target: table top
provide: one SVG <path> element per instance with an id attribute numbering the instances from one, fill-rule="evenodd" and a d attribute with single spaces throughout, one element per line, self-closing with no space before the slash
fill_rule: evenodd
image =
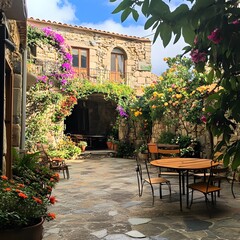
<path id="1" fill-rule="evenodd" d="M 165 158 L 163 159 L 159 159 L 151 161 L 150 163 L 155 166 L 160 167 L 173 169 L 184 170 L 198 170 L 211 168 L 211 166 L 219 166 L 218 165 L 220 164 L 218 162 L 212 162 L 213 161 L 210 159 L 192 158 Z M 211 165 L 211 161 L 212 163 L 212 165 Z"/>

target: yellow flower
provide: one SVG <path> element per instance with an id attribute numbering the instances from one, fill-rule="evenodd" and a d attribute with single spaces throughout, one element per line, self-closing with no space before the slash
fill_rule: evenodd
<path id="1" fill-rule="evenodd" d="M 158 96 L 158 94 L 155 90 L 155 92 L 153 92 L 153 96 L 156 97 Z"/>
<path id="2" fill-rule="evenodd" d="M 168 91 L 171 92 L 174 90 L 172 88 L 168 88 Z"/>
<path id="3" fill-rule="evenodd" d="M 168 61 L 168 58 L 166 57 L 162 59 L 165 61 Z"/>
<path id="4" fill-rule="evenodd" d="M 135 117 L 137 117 L 143 113 L 139 111 L 136 111 L 134 114 Z"/>
<path id="5" fill-rule="evenodd" d="M 164 105 L 165 107 L 168 106 L 168 102 L 165 102 Z"/>
<path id="6" fill-rule="evenodd" d="M 159 98 L 164 96 L 164 94 L 163 93 L 159 93 L 158 96 Z"/>
<path id="7" fill-rule="evenodd" d="M 182 98 L 182 94 L 176 94 L 176 98 L 178 99 Z"/>
<path id="8" fill-rule="evenodd" d="M 161 81 L 164 79 L 161 75 L 159 78 L 160 82 Z"/>

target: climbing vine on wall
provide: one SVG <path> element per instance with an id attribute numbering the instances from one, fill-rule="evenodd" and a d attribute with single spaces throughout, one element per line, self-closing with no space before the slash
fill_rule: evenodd
<path id="1" fill-rule="evenodd" d="M 93 83 L 87 80 L 76 78 L 72 67 L 72 60 L 71 49 L 66 43 L 63 36 L 49 28 L 39 29 L 33 26 L 28 26 L 28 46 L 30 50 L 37 47 L 46 52 L 46 56 L 50 52 L 56 54 L 54 66 L 51 70 L 41 75 L 37 76 L 37 80 L 35 84 L 31 86 L 27 93 L 27 109 L 26 132 L 26 144 L 29 149 L 37 142 L 44 142 L 48 140 L 49 136 L 53 136 L 55 139 L 61 138 L 63 131 L 63 122 L 66 117 L 70 115 L 72 110 L 78 99 L 85 98 L 94 93 L 102 93 L 105 99 L 114 101 L 116 104 L 122 104 L 133 94 L 133 90 L 129 87 L 123 84 L 113 83 L 106 80 L 104 83 L 100 84 Z M 35 58 L 30 57 L 30 61 L 36 65 L 38 64 Z"/>

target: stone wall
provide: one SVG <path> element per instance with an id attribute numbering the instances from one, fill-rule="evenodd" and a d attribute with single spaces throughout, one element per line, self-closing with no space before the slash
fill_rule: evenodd
<path id="1" fill-rule="evenodd" d="M 157 79 L 156 75 L 152 74 L 150 69 L 151 63 L 151 43 L 150 39 L 134 37 L 118 34 L 86 28 L 57 23 L 48 21 L 48 22 L 31 19 L 29 19 L 27 23 L 40 28 L 49 27 L 63 36 L 68 44 L 72 47 L 84 48 L 89 50 L 89 61 L 90 59 L 89 68 L 92 69 L 105 70 L 110 71 L 111 67 L 111 53 L 114 48 L 120 48 L 126 53 L 126 68 L 127 78 L 126 84 L 135 89 L 140 96 L 141 92 L 141 87 L 149 84 Z M 46 58 L 44 59 L 54 58 L 53 54 L 49 51 L 42 54 L 39 52 L 37 57 Z"/>

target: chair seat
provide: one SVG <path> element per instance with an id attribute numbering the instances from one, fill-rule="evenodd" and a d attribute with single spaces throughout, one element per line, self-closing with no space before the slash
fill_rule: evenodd
<path id="1" fill-rule="evenodd" d="M 200 191 L 201 192 L 205 194 L 213 192 L 220 191 L 221 189 L 220 187 L 212 185 L 208 185 L 208 183 L 206 182 L 199 182 L 197 183 L 189 184 L 188 187 L 194 190 Z"/>
<path id="2" fill-rule="evenodd" d="M 169 183 L 170 181 L 164 178 L 160 177 L 155 177 L 157 178 L 150 178 L 150 180 L 149 182 L 149 179 L 145 179 L 146 182 L 150 183 L 151 182 L 153 184 L 154 184 Z"/>

